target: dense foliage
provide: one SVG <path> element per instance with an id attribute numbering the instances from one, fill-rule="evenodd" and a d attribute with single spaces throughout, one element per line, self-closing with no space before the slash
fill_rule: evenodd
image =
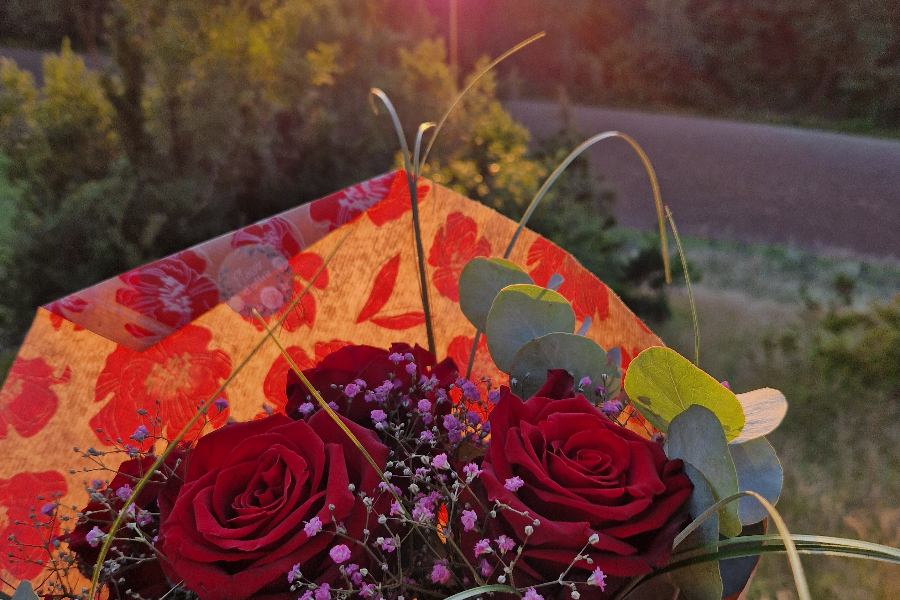
<path id="1" fill-rule="evenodd" d="M 0 262 L 4 283 L 0 292 L 0 329 L 3 344 L 15 343 L 25 331 L 37 306 L 151 260 L 388 170 L 399 146 L 388 117 L 368 111 L 367 96 L 371 86 L 382 87 L 394 101 L 409 133 L 420 123 L 442 115 L 455 92 L 442 41 L 428 39 L 428 16 L 406 6 L 404 20 L 381 3 L 298 0 L 242 4 L 119 0 L 106 6 L 104 44 L 110 54 L 108 66 L 92 71 L 64 40 L 61 55 L 45 57 L 43 89 L 38 89 L 29 74 L 4 61 L 0 73 L 0 200 L 13 225 L 0 233 Z M 529 134 L 499 106 L 494 78 L 488 76 L 469 95 L 453 115 L 434 150 L 428 175 L 517 219 L 547 174 L 579 140 L 565 136 L 533 153 L 528 150 Z M 584 161 L 559 183 L 555 199 L 532 223 L 539 231 L 571 248 L 588 266 L 614 283 L 625 270 L 626 259 L 613 257 L 611 195 L 597 188 Z"/>
<path id="2" fill-rule="evenodd" d="M 856 2 L 797 0 L 691 0 L 623 2 L 608 0 L 488 0 L 460 3 L 461 48 L 474 54 L 462 54 L 463 65 L 485 50 L 492 53 L 538 30 L 548 30 L 548 38 L 539 57 L 520 57 L 513 62 L 519 93 L 553 95 L 560 84 L 581 101 L 640 106 L 668 106 L 730 114 L 748 111 L 839 121 L 857 119 L 876 126 L 896 127 L 900 122 L 900 6 L 894 0 L 863 0 Z M 436 14 L 446 15 L 446 1 L 430 0 L 429 5 Z"/>

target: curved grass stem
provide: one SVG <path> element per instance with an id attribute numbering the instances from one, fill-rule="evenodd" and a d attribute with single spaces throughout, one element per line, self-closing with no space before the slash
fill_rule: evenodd
<path id="1" fill-rule="evenodd" d="M 518 44 L 503 54 L 492 62 L 472 79 L 466 87 L 455 99 L 438 123 L 421 160 L 420 165 L 420 172 L 424 167 L 429 154 L 436 139 L 453 110 L 470 89 L 486 74 L 494 68 L 501 62 L 513 54 L 532 43 L 545 36 L 546 32 L 540 32 Z"/>
<path id="2" fill-rule="evenodd" d="M 680 533 L 673 541 L 673 549 L 679 545 L 684 539 L 694 531 L 707 519 L 725 505 L 748 496 L 757 499 L 764 507 L 775 525 L 784 545 L 784 550 L 788 557 L 798 595 L 799 600 L 812 600 L 811 595 L 796 545 L 782 517 L 771 503 L 760 495 L 752 491 L 743 491 L 724 498 L 706 509 Z M 657 572 L 648 576 L 639 576 L 634 579 L 616 595 L 615 600 L 622 600 L 636 587 L 645 580 L 661 572 Z M 718 560 L 716 556 L 707 556 L 696 562 L 703 562 Z"/>
<path id="3" fill-rule="evenodd" d="M 421 233 L 418 202 L 418 165 L 412 166 L 411 159 L 403 128 L 393 104 L 383 91 L 377 88 L 371 88 L 370 97 L 378 97 L 386 107 L 391 117 L 400 142 L 411 199 L 412 218 L 414 231 L 421 299 L 425 317 L 426 334 L 429 351 L 436 356 L 436 347 L 434 337 L 432 316 L 430 308 L 424 252 Z M 421 142 L 421 137 L 428 124 L 424 124 L 419 130 L 416 147 L 417 153 Z M 373 100 L 372 105 L 377 114 L 377 108 Z"/>
<path id="4" fill-rule="evenodd" d="M 695 341 L 695 358 L 694 363 L 699 369 L 699 360 L 700 338 L 698 321 L 696 308 L 692 291 L 689 272 L 686 258 L 672 214 L 668 206 L 665 206 L 665 211 L 666 217 L 669 223 L 678 249 L 688 293 L 693 325 Z"/>
<path id="5" fill-rule="evenodd" d="M 525 213 L 502 258 L 508 258 L 518 238 L 542 199 L 552 185 L 569 165 L 586 150 L 595 144 L 603 140 L 617 137 L 626 141 L 635 151 L 639 156 L 649 176 L 657 212 L 659 230 L 666 281 L 671 284 L 671 272 L 669 262 L 665 223 L 661 198 L 657 177 L 649 159 L 639 145 L 628 135 L 615 131 L 610 131 L 593 136 L 584 142 L 569 154 L 566 158 L 553 172 L 537 193 Z"/>

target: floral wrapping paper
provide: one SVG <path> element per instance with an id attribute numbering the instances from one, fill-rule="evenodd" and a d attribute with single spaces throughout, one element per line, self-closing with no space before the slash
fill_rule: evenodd
<path id="1" fill-rule="evenodd" d="M 14 533 L 21 543 L 39 542 L 39 532 L 30 525 L 30 516 L 51 493 L 63 492 L 63 506 L 84 506 L 88 497 L 84 489 L 93 477 L 81 469 L 90 463 L 72 448 L 112 450 L 115 440 L 138 445 L 128 437 L 151 416 L 159 415 L 165 435 L 172 438 L 193 415 L 200 401 L 208 400 L 263 336 L 261 324 L 248 314 L 252 304 L 273 323 L 306 286 L 349 227 L 351 233 L 276 334 L 300 369 L 312 366 L 329 353 L 349 343 L 386 347 L 397 341 L 426 345 L 425 320 L 419 292 L 410 196 L 404 171 L 386 174 L 131 271 L 39 309 L 0 395 L 0 552 L 21 554 L 7 538 Z M 419 208 L 438 360 L 449 356 L 464 370 L 476 331 L 459 309 L 458 278 L 467 261 L 476 256 L 501 257 L 517 224 L 478 203 L 424 180 L 419 182 Z M 588 316 L 593 321 L 587 335 L 608 350 L 619 347 L 623 368 L 642 349 L 663 344 L 618 298 L 564 250 L 526 229 L 509 257 L 542 285 L 556 272 L 566 279 L 558 291 L 572 303 L 579 326 Z M 213 418 L 203 431 L 222 426 L 229 417 L 243 421 L 284 409 L 287 362 L 270 341 L 251 359 L 224 392 L 230 407 Z M 43 568 L 35 564 L 3 561 L 0 575 L 9 585 L 23 579 L 40 581 Z M 482 335 L 476 354 L 472 378 L 487 376 L 497 385 L 506 383 L 506 376 L 495 370 Z M 253 297 L 239 295 L 241 285 L 267 276 L 270 284 Z"/>

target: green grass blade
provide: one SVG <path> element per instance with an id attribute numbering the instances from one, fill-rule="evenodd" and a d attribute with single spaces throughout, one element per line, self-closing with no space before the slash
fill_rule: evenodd
<path id="1" fill-rule="evenodd" d="M 639 145 L 628 135 L 615 131 L 610 131 L 593 136 L 584 142 L 571 153 L 554 171 L 540 189 L 526 211 L 502 258 L 508 258 L 519 236 L 539 204 L 549 189 L 571 162 L 586 150 L 595 144 L 603 140 L 617 137 L 626 141 L 635 151 L 639 156 L 649 176 L 657 212 L 659 230 L 665 274 L 667 283 L 671 283 L 671 272 L 669 262 L 663 207 L 657 177 L 649 159 Z"/>
<path id="2" fill-rule="evenodd" d="M 799 600 L 812 600 L 805 574 L 800 559 L 798 550 L 783 519 L 773 505 L 760 495 L 751 491 L 744 491 L 730 496 L 716 503 L 703 512 L 678 535 L 673 542 L 674 549 L 704 521 L 720 508 L 725 505 L 746 496 L 754 497 L 765 507 L 778 531 L 783 545 L 783 552 L 787 553 L 798 594 Z M 654 573 L 654 575 L 699 562 L 718 560 L 722 558 L 731 558 L 718 550 L 709 550 L 709 553 L 696 558 L 694 562 L 682 561 L 677 563 L 673 562 L 663 569 Z M 647 577 L 638 577 L 633 580 L 616 596 L 616 600 L 623 598 L 633 589 Z M 761 548 L 767 547 L 761 546 L 753 552 L 735 555 L 740 556 L 759 554 Z M 700 549 L 677 555 L 681 557 L 696 552 L 703 552 L 704 546 Z"/>
<path id="3" fill-rule="evenodd" d="M 400 142 L 411 200 L 412 217 L 416 249 L 421 299 L 425 316 L 426 334 L 428 346 L 430 353 L 436 356 L 436 347 L 434 337 L 432 317 L 430 309 L 424 251 L 422 240 L 417 197 L 418 165 L 413 168 L 403 128 L 393 104 L 385 93 L 377 88 L 372 88 L 370 92 L 370 101 L 374 97 L 378 97 L 386 107 L 391 117 Z M 422 127 L 429 128 L 424 123 L 419 129 L 419 133 L 417 137 L 417 153 L 423 131 Z M 373 108 L 377 114 L 377 108 L 373 100 L 372 103 Z"/>
<path id="4" fill-rule="evenodd" d="M 699 358 L 700 340 L 698 320 L 695 304 L 693 296 L 686 258 L 672 214 L 668 206 L 665 206 L 665 214 L 671 228 L 678 250 L 684 273 L 684 276 L 688 292 L 693 324 L 695 340 L 695 364 L 699 369 Z"/>
<path id="5" fill-rule="evenodd" d="M 800 553 L 824 553 L 833 552 L 850 553 L 854 555 L 893 563 L 900 564 L 900 549 L 874 543 L 850 539 L 825 536 L 795 534 L 790 536 Z M 762 547 L 778 549 L 784 551 L 783 539 L 777 534 L 762 535 L 731 538 L 673 555 L 673 564 L 677 561 L 687 560 L 723 549 L 730 551 L 738 550 L 748 553 L 740 556 L 751 555 Z"/>
<path id="6" fill-rule="evenodd" d="M 455 99 L 438 123 L 422 158 L 419 166 L 420 170 L 424 168 L 428 156 L 437 137 L 452 111 L 469 90 L 487 73 L 497 66 L 501 62 L 513 54 L 530 44 L 545 36 L 546 32 L 541 32 L 521 42 L 506 52 L 496 59 L 475 77 Z"/>
<path id="7" fill-rule="evenodd" d="M 420 124 L 417 133 L 414 149 L 413 165 L 416 170 L 415 173 L 416 180 L 420 177 L 422 168 L 424 167 L 424 163 L 420 163 L 419 159 L 422 140 L 425 132 L 429 129 L 435 127 L 436 124 L 432 122 L 429 122 Z"/>

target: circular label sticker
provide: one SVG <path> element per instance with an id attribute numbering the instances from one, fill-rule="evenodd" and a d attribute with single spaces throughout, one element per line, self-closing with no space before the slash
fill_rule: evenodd
<path id="1" fill-rule="evenodd" d="M 254 244 L 240 247 L 231 252 L 224 260 L 219 270 L 219 289 L 228 306 L 243 316 L 253 318 L 253 308 L 262 316 L 267 317 L 276 313 L 290 301 L 294 285 L 294 275 L 287 260 L 271 246 Z"/>

